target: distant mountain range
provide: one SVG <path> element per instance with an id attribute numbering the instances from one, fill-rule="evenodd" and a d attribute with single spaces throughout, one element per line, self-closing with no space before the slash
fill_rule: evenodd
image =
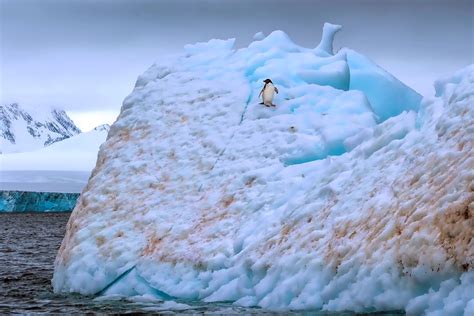
<path id="1" fill-rule="evenodd" d="M 64 110 L 53 109 L 46 111 L 42 111 L 35 109 L 28 110 L 15 103 L 7 105 L 0 105 L 0 153 L 12 153 L 17 152 L 32 151 L 79 134 L 82 131 L 77 127 Z"/>

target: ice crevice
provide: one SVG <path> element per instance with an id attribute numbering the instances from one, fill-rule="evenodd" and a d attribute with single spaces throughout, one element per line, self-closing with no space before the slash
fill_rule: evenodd
<path id="1" fill-rule="evenodd" d="M 131 271 L 135 269 L 136 265 L 131 266 L 133 267 L 127 269 L 113 280 L 112 282 L 108 283 L 105 287 L 94 294 L 95 295 L 104 295 L 107 291 L 108 290 L 117 283 L 124 279 L 125 277 L 129 275 Z"/>
<path id="2" fill-rule="evenodd" d="M 240 120 L 238 124 L 238 128 L 233 132 L 228 141 L 220 153 L 217 157 L 216 160 L 211 167 L 209 171 L 210 172 L 214 169 L 217 164 L 219 160 L 225 152 L 228 146 L 229 146 L 233 139 L 235 134 L 238 130 L 238 129 L 242 124 L 243 121 L 245 117 L 245 114 L 250 103 L 252 98 L 252 92 L 250 92 L 248 97 L 241 115 Z M 197 191 L 200 192 L 202 188 L 202 183 Z"/>
<path id="3" fill-rule="evenodd" d="M 144 279 L 139 273 L 137 269 L 137 265 L 135 265 L 125 271 L 117 277 L 103 289 L 94 294 L 97 296 L 108 296 L 115 295 L 128 296 L 151 295 L 162 300 L 172 300 L 177 299 L 170 295 L 151 286 L 149 282 Z M 127 284 L 126 290 L 123 289 L 123 284 Z"/>

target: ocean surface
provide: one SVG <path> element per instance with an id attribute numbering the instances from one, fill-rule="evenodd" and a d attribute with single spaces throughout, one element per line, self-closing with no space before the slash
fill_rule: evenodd
<path id="1" fill-rule="evenodd" d="M 0 213 L 0 314 L 35 314 L 54 313 L 58 314 L 97 313 L 105 314 L 139 313 L 217 315 L 242 314 L 247 315 L 277 315 L 279 314 L 256 308 L 241 308 L 233 306 L 229 303 L 207 304 L 200 302 L 161 302 L 157 301 L 147 302 L 128 301 L 122 298 L 111 298 L 107 299 L 69 294 L 54 294 L 52 290 L 51 281 L 55 256 L 65 232 L 65 227 L 70 213 Z M 353 315 L 353 313 L 329 313 L 318 311 L 284 313 L 284 315 Z M 395 311 L 387 313 L 374 313 L 371 315 L 401 315 Z"/>

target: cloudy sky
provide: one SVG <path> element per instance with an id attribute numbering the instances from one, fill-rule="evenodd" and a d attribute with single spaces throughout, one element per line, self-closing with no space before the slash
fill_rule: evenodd
<path id="1" fill-rule="evenodd" d="M 52 106 L 65 108 L 84 131 L 104 122 L 112 122 L 119 111 L 122 101 L 132 90 L 136 77 L 162 56 L 180 52 L 184 44 L 216 38 L 236 38 L 238 47 L 247 45 L 257 31 L 262 31 L 266 34 L 277 29 L 284 30 L 297 44 L 314 48 L 319 42 L 322 24 L 326 21 L 343 25 L 343 31 L 337 35 L 335 47 L 349 47 L 366 55 L 422 94 L 432 94 L 432 81 L 474 62 L 474 0 L 322 0 L 318 1 L 264 0 L 211 0 L 203 1 L 165 0 L 0 0 L 0 103 L 18 101 L 25 105 L 46 108 Z"/>

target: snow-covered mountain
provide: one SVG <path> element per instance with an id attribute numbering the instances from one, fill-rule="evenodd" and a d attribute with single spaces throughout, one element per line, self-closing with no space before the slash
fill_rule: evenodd
<path id="1" fill-rule="evenodd" d="M 110 125 L 108 124 L 104 124 L 100 125 L 94 128 L 93 130 L 98 131 L 104 131 L 108 133 L 110 129 Z"/>
<path id="2" fill-rule="evenodd" d="M 325 24 L 321 44 L 314 49 L 295 45 L 284 32 L 278 31 L 241 49 L 233 49 L 234 40 L 216 40 L 186 46 L 183 56 L 153 66 L 138 78 L 134 91 L 125 99 L 120 113 L 99 153 L 96 165 L 69 221 L 66 234 L 56 259 L 53 283 L 56 292 L 77 292 L 86 294 L 137 296 L 141 299 L 183 300 L 213 302 L 230 301 L 239 306 L 258 306 L 273 310 L 318 310 L 367 312 L 401 310 L 413 315 L 474 315 L 474 65 L 436 83 L 437 98 L 425 99 L 364 56 L 347 48 L 332 53 L 332 39 L 340 26 Z M 279 90 L 273 109 L 260 105 L 258 95 L 265 78 L 271 78 Z"/>
<path id="3" fill-rule="evenodd" d="M 100 145 L 105 141 L 110 127 L 107 123 L 97 127 L 91 131 L 82 133 L 54 143 L 49 146 L 30 152 L 12 153 L 0 155 L 0 190 L 32 191 L 39 192 L 59 192 L 80 193 L 85 185 L 96 162 Z"/>
<path id="4" fill-rule="evenodd" d="M 17 103 L 6 105 L 0 105 L 0 153 L 6 153 L 30 151 L 44 147 L 78 134 L 81 132 L 80 130 L 68 116 L 65 111 L 54 109 L 46 111 L 42 111 L 38 109 L 27 109 L 23 108 Z"/>

